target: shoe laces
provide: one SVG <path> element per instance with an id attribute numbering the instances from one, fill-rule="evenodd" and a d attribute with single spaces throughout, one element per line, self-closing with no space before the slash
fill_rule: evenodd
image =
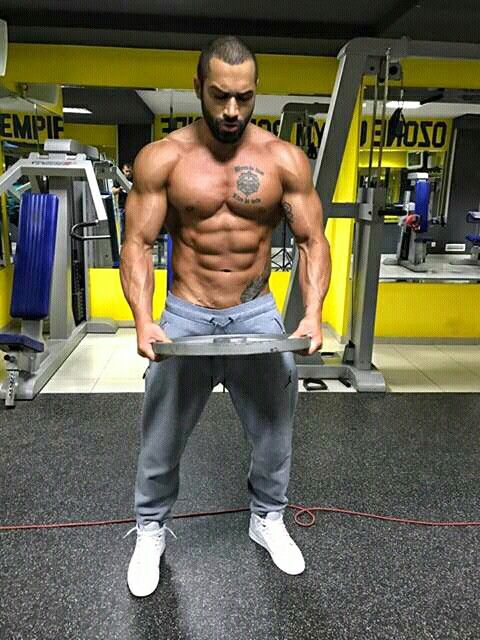
<path id="1" fill-rule="evenodd" d="M 136 526 L 129 530 L 123 537 L 124 540 L 128 536 L 135 531 L 137 531 L 137 540 L 151 540 L 155 543 L 159 545 L 164 536 L 167 530 L 176 540 L 178 538 L 173 531 L 164 524 L 159 530 L 150 531 L 146 531 L 138 528 L 138 524 Z"/>
<path id="2" fill-rule="evenodd" d="M 168 531 L 176 538 L 178 537 L 164 524 L 159 530 L 147 531 L 140 529 L 136 526 L 134 527 L 123 537 L 124 539 L 134 531 L 137 531 L 137 539 L 134 554 L 132 560 L 137 566 L 142 566 L 151 560 L 152 556 L 151 554 L 162 553 L 165 543 L 165 532 Z"/>
<path id="3" fill-rule="evenodd" d="M 269 537 L 275 538 L 285 544 L 290 546 L 295 545 L 294 541 L 290 536 L 282 518 L 276 520 L 272 520 L 262 519 L 262 526 L 264 533 Z"/>

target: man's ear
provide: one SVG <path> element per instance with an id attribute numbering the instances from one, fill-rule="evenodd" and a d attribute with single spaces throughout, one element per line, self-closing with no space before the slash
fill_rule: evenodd
<path id="1" fill-rule="evenodd" d="M 199 81 L 197 77 L 194 77 L 194 90 L 196 95 L 198 99 L 201 99 L 201 86 Z"/>

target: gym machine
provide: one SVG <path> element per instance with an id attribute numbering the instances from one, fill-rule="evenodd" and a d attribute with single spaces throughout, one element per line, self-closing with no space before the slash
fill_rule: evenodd
<path id="1" fill-rule="evenodd" d="M 480 210 L 472 211 L 467 212 L 466 219 L 467 222 L 475 225 L 475 232 L 466 236 L 465 238 L 471 245 L 470 256 L 464 257 L 450 258 L 449 263 L 453 265 L 463 265 L 480 267 Z"/>
<path id="2" fill-rule="evenodd" d="M 30 180 L 31 192 L 24 192 L 21 197 L 18 240 L 14 263 L 13 285 L 10 316 L 20 320 L 20 330 L 0 333 L 0 350 L 5 352 L 7 375 L 0 387 L 0 397 L 5 399 L 6 406 L 14 406 L 15 399 L 33 399 L 87 333 L 116 333 L 117 324 L 109 319 L 91 319 L 89 306 L 87 242 L 95 240 L 113 240 L 112 236 L 117 230 L 110 224 L 110 235 L 91 235 L 91 229 L 108 220 L 107 209 L 112 208 L 111 195 L 101 193 L 107 180 L 116 179 L 128 191 L 132 186 L 115 165 L 101 158 L 97 149 L 71 140 L 48 140 L 44 143 L 44 153 L 30 153 L 28 157 L 19 160 L 0 177 L 0 194 L 6 191 L 24 175 Z M 44 338 L 44 327 L 49 337 Z"/>
<path id="3" fill-rule="evenodd" d="M 433 240 L 426 235 L 431 219 L 430 192 L 430 185 L 428 173 L 410 173 L 407 177 L 410 187 L 404 193 L 402 209 L 403 214 L 399 222 L 401 229 L 395 258 L 384 258 L 383 265 L 399 265 L 415 272 L 425 272 L 429 269 L 426 264 L 427 244 Z"/>
<path id="4" fill-rule="evenodd" d="M 323 202 L 325 223 L 329 217 L 355 218 L 355 232 L 353 250 L 352 301 L 350 335 L 343 354 L 303 356 L 296 356 L 300 378 L 333 379 L 346 380 L 359 391 L 385 391 L 385 380 L 372 364 L 372 356 L 383 229 L 383 215 L 392 213 L 385 206 L 385 191 L 379 180 L 383 147 L 386 135 L 385 110 L 390 80 L 401 80 L 401 60 L 407 58 L 480 60 L 480 48 L 475 44 L 412 41 L 406 38 L 396 40 L 390 39 L 359 38 L 351 41 L 342 48 L 338 56 L 339 64 L 320 147 L 313 174 L 314 184 Z M 366 185 L 359 188 L 356 203 L 333 203 L 333 197 L 359 92 L 366 75 L 375 78 L 375 94 L 373 120 L 375 121 L 379 88 L 383 88 L 382 105 L 382 131 L 377 173 L 372 170 L 373 144 L 371 150 L 369 173 Z M 299 256 L 296 250 L 283 314 L 287 332 L 291 333 L 296 329 L 304 311 L 299 281 Z"/>
<path id="5" fill-rule="evenodd" d="M 314 118 L 317 114 L 326 113 L 329 105 L 325 103 L 301 103 L 291 102 L 283 105 L 281 116 L 278 137 L 290 143 L 293 128 L 296 124 L 297 128 L 297 141 L 309 159 L 312 169 L 314 168 L 316 157 L 317 159 L 317 148 L 314 142 L 312 133 Z M 282 248 L 273 253 L 271 257 L 272 270 L 286 271 L 292 268 L 295 247 L 290 233 L 289 246 L 287 249 L 287 239 L 289 235 L 287 231 L 287 222 L 284 216 L 280 222 L 282 242 Z"/>

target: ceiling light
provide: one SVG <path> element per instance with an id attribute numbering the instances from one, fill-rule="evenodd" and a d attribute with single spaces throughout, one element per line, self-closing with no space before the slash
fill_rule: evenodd
<path id="1" fill-rule="evenodd" d="M 420 107 L 421 103 L 418 101 L 390 101 L 385 105 L 389 108 L 398 109 L 396 108 L 409 109 L 416 109 Z"/>
<path id="2" fill-rule="evenodd" d="M 88 114 L 89 114 L 93 113 L 91 111 L 85 108 L 75 107 L 64 107 L 63 110 L 64 113 Z"/>

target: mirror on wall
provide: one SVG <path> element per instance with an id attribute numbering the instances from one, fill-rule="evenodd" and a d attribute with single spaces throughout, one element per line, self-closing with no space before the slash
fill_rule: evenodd
<path id="1" fill-rule="evenodd" d="M 41 152 L 46 137 L 71 138 L 98 149 L 102 157 L 114 162 L 126 172 L 141 148 L 150 141 L 159 139 L 201 117 L 201 106 L 193 91 L 149 88 L 132 89 L 128 88 L 62 86 L 63 114 L 54 113 L 43 105 L 17 96 L 0 99 L 0 132 L 1 158 L 5 168 L 32 151 Z M 440 96 L 430 89 L 404 88 L 401 96 L 398 88 L 393 88 L 386 112 L 387 122 L 386 143 L 377 179 L 386 187 L 387 205 L 400 209 L 411 172 L 428 172 L 431 183 L 431 214 L 433 234 L 439 234 L 438 242 L 428 250 L 442 252 L 449 241 L 449 227 L 454 228 L 455 213 L 447 215 L 446 196 L 449 161 L 455 120 L 467 113 L 480 114 L 480 100 L 474 101 L 470 92 L 447 90 Z M 289 102 L 297 105 L 317 103 L 324 108 L 314 115 L 300 109 L 291 129 L 290 141 L 302 147 L 314 165 L 323 132 L 330 96 L 258 95 L 252 121 L 278 136 L 283 109 Z M 374 170 L 378 163 L 378 148 L 381 132 L 379 109 L 374 123 L 372 96 L 366 91 L 362 107 L 358 160 L 358 183 L 362 184 L 368 177 L 370 159 Z M 3 200 L 6 214 L 0 217 L 2 225 L 0 259 L 4 263 L 15 254 L 19 199 L 23 189 L 28 188 L 23 178 Z M 288 270 L 291 265 L 293 238 L 288 227 L 280 225 L 273 233 L 272 269 Z M 125 195 L 116 183 L 108 185 L 114 196 L 115 225 L 120 245 L 123 237 L 123 214 Z M 107 240 L 91 250 L 92 267 L 112 267 L 112 257 Z M 156 268 L 165 268 L 167 259 L 166 233 L 164 228 L 158 238 L 151 257 Z M 387 253 L 393 251 L 398 235 L 398 216 L 386 220 L 384 249 Z M 387 128 L 393 116 L 401 106 L 403 121 L 402 131 Z M 369 151 L 373 139 L 373 152 Z"/>
<path id="2" fill-rule="evenodd" d="M 21 158 L 26 157 L 32 152 L 41 152 L 44 141 L 47 137 L 60 137 L 62 130 L 63 117 L 52 111 L 52 105 L 30 99 L 27 90 L 21 94 L 15 94 L 11 92 L 2 92 L 0 99 L 0 164 L 3 173 Z M 0 222 L 1 264 L 5 266 L 13 261 L 16 249 L 20 200 L 22 193 L 29 188 L 28 178 L 22 177 L 5 193 L 1 197 L 1 209 Z M 48 91 L 52 95 L 57 95 L 58 91 Z M 34 93 L 42 87 L 35 87 Z"/>
<path id="3" fill-rule="evenodd" d="M 360 185 L 366 185 L 370 176 L 386 188 L 386 206 L 399 212 L 385 218 L 382 253 L 395 254 L 401 234 L 400 225 L 412 200 L 415 180 L 422 176 L 427 178 L 429 184 L 428 221 L 428 254 L 445 254 L 455 245 L 465 250 L 465 237 L 468 232 L 465 221 L 467 211 L 451 205 L 460 189 L 451 181 L 452 157 L 459 152 L 455 147 L 456 131 L 459 121 L 465 117 L 480 118 L 480 94 L 468 90 L 408 87 L 391 87 L 386 107 L 385 144 L 380 158 L 379 148 L 382 137 L 382 103 L 378 102 L 374 120 L 373 87 L 365 87 L 360 135 L 358 180 Z M 467 170 L 464 174 L 464 183 L 469 181 Z M 474 154 L 466 162 L 472 166 Z"/>

